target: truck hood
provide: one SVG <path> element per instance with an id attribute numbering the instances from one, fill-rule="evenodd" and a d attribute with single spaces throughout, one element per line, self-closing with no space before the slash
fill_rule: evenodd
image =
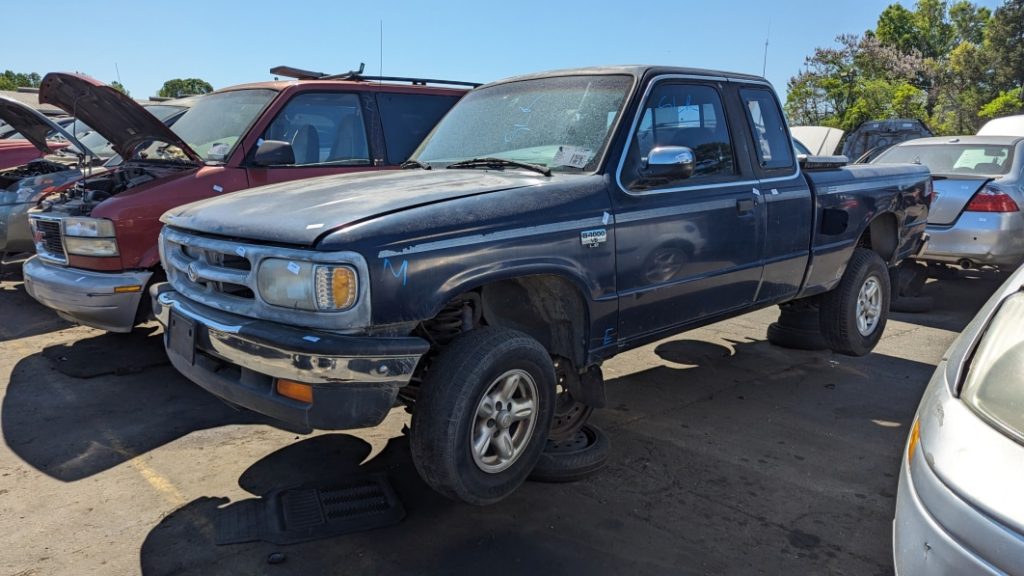
<path id="1" fill-rule="evenodd" d="M 261 241 L 298 245 L 312 245 L 323 235 L 339 228 L 381 215 L 415 207 L 468 196 L 541 184 L 550 179 L 515 171 L 501 172 L 472 169 L 436 169 L 431 171 L 411 170 L 335 175 L 266 186 L 194 203 L 170 210 L 161 218 L 165 224 L 204 233 Z"/>
<path id="2" fill-rule="evenodd" d="M 137 148 L 146 142 L 157 141 L 178 147 L 188 158 L 201 165 L 203 159 L 162 122 L 129 97 L 87 76 L 68 73 L 49 73 L 42 80 L 39 91 L 39 102 L 51 104 L 82 120 L 110 142 L 114 150 L 125 159 L 132 159 Z"/>
<path id="3" fill-rule="evenodd" d="M 0 118 L 16 130 L 42 154 L 51 154 L 52 148 L 48 143 L 46 137 L 49 133 L 55 131 L 63 137 L 72 145 L 86 155 L 95 156 L 89 149 L 84 146 L 70 133 L 66 131 L 59 125 L 36 110 L 27 105 L 13 99 L 0 95 Z"/>

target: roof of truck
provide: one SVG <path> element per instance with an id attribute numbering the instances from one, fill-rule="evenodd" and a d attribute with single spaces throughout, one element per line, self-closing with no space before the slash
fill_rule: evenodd
<path id="1" fill-rule="evenodd" d="M 706 69 L 655 65 L 617 65 L 613 66 L 602 66 L 554 70 L 512 77 L 500 80 L 487 84 L 486 86 L 539 78 L 574 75 L 600 75 L 623 74 L 634 76 L 639 78 L 649 73 L 654 75 L 673 74 L 702 77 L 723 80 L 737 80 L 770 84 L 765 78 L 755 75 Z"/>

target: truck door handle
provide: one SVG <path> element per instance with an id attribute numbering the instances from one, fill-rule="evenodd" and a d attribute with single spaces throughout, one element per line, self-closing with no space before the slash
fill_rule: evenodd
<path id="1" fill-rule="evenodd" d="M 750 213 L 753 211 L 756 204 L 753 198 L 749 198 L 747 199 L 738 199 L 736 203 L 738 213 L 742 215 Z"/>

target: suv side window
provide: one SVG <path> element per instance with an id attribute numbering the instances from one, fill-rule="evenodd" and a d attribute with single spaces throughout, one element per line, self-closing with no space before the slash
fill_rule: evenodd
<path id="1" fill-rule="evenodd" d="M 639 191 L 655 188 L 668 188 L 702 183 L 711 180 L 726 180 L 736 175 L 736 162 L 720 95 L 715 88 L 705 85 L 677 83 L 669 81 L 656 85 L 643 105 L 641 120 L 633 137 L 623 172 L 623 181 L 629 189 Z M 650 150 L 665 146 L 685 146 L 694 151 L 696 166 L 692 176 L 687 179 L 651 182 L 643 177 L 641 172 Z"/>
<path id="2" fill-rule="evenodd" d="M 326 164 L 335 165 L 370 165 L 366 129 L 358 96 L 350 93 L 305 93 L 294 96 L 271 123 L 261 137 L 265 140 L 277 140 L 291 143 L 295 157 L 295 166 Z"/>
<path id="3" fill-rule="evenodd" d="M 757 154 L 761 168 L 765 170 L 787 169 L 793 167 L 793 147 L 787 134 L 780 110 L 771 92 L 761 89 L 741 89 L 740 93 L 747 115 L 754 141 L 754 148 Z"/>
<path id="4" fill-rule="evenodd" d="M 388 93 L 378 93 L 377 98 L 386 143 L 388 164 L 394 165 L 405 162 L 442 116 L 459 100 L 459 96 L 420 94 Z"/>

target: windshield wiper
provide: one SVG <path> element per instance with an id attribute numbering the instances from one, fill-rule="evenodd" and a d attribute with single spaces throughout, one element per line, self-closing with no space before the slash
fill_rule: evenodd
<path id="1" fill-rule="evenodd" d="M 409 159 L 400 164 L 400 169 L 409 169 L 414 168 L 428 170 L 432 169 L 431 165 L 416 159 Z"/>
<path id="2" fill-rule="evenodd" d="M 550 177 L 552 173 L 550 169 L 543 165 L 492 157 L 483 157 L 468 159 L 450 164 L 446 167 L 450 169 L 484 167 L 494 168 L 509 167 L 517 167 L 533 171 Z"/>

